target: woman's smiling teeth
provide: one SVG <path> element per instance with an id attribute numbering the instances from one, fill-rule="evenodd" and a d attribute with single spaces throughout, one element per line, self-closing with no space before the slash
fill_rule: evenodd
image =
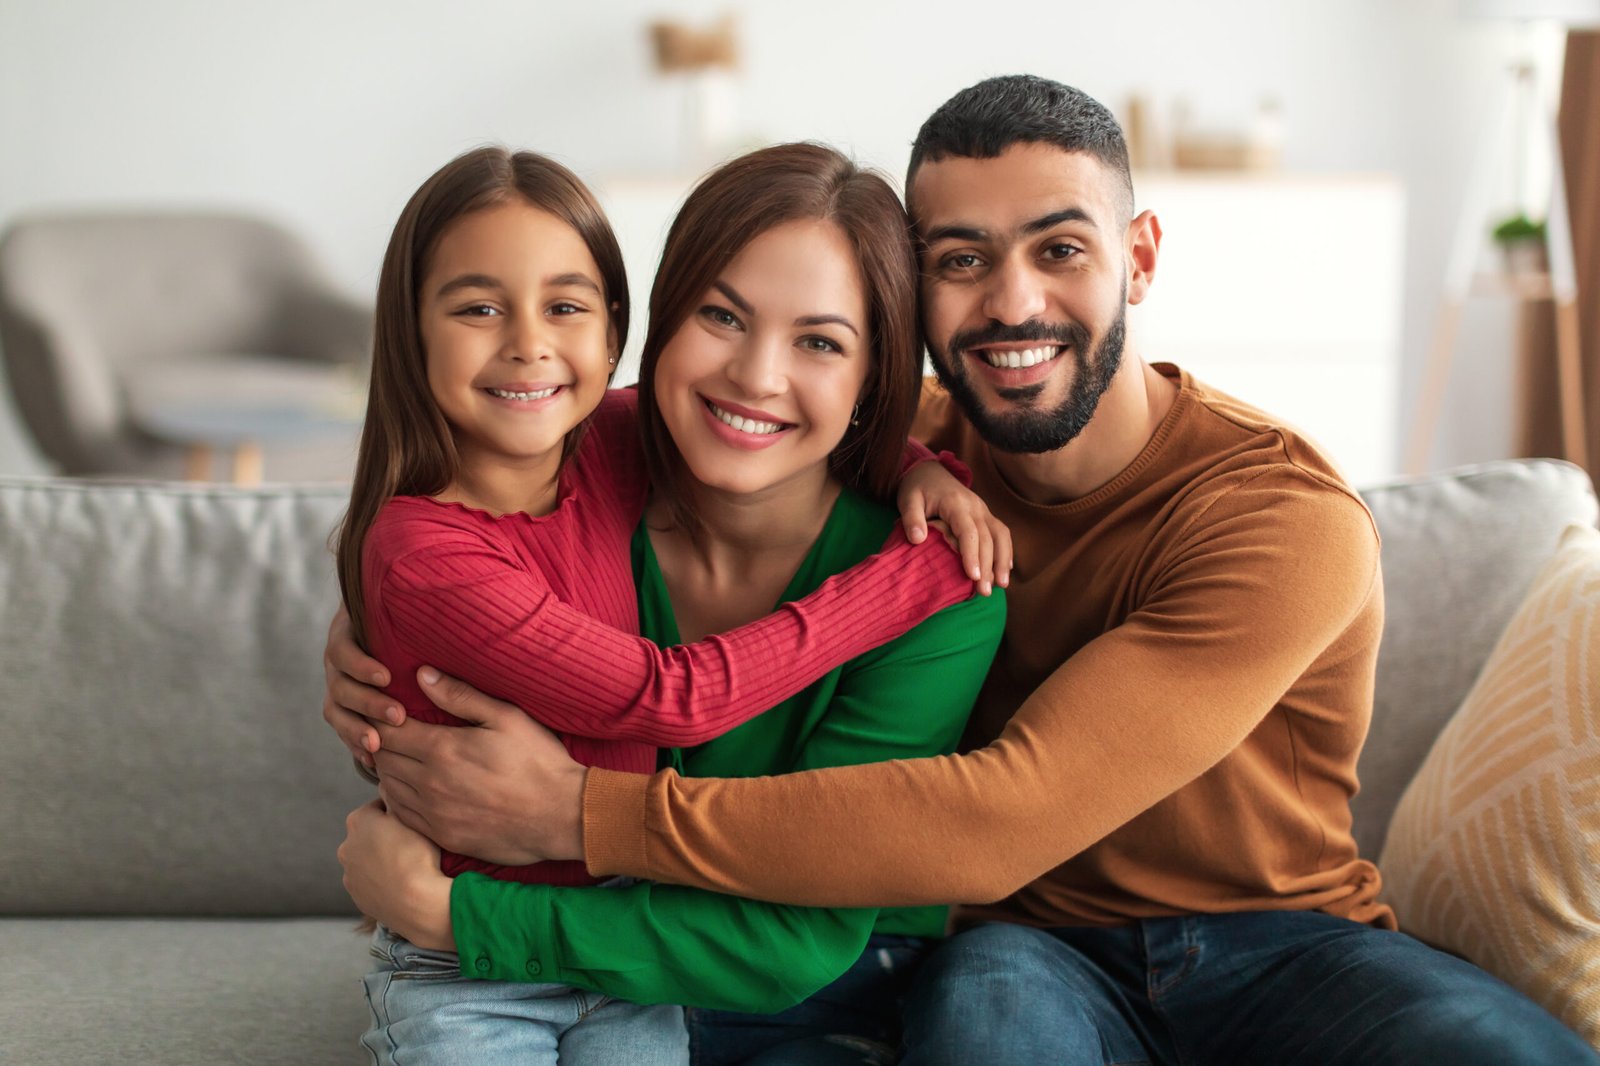
<path id="1" fill-rule="evenodd" d="M 999 368 L 1022 368 L 1031 367 L 1057 357 L 1061 349 L 1058 345 L 1018 351 L 997 351 L 990 349 L 982 350 L 983 357 L 993 366 Z"/>
<path id="2" fill-rule="evenodd" d="M 486 389 L 491 395 L 501 398 L 523 401 L 539 400 L 551 396 L 558 390 L 559 386 L 555 386 L 535 391 L 522 392 L 493 388 Z"/>
<path id="3" fill-rule="evenodd" d="M 724 411 L 708 399 L 705 404 L 717 419 L 738 431 L 755 435 L 771 435 L 785 428 L 786 424 L 758 421 Z"/>

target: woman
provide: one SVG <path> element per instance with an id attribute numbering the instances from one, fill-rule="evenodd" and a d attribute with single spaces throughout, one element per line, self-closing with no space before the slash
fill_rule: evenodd
<path id="1" fill-rule="evenodd" d="M 651 301 L 651 329 L 644 348 L 638 408 L 654 492 L 633 544 L 643 632 L 664 645 L 699 639 L 761 616 L 874 552 L 897 520 L 885 501 L 893 485 L 920 383 L 921 347 L 915 319 L 916 265 L 903 210 L 888 183 L 820 145 L 786 145 L 755 152 L 715 171 L 691 195 L 670 231 Z M 469 873 L 443 885 L 435 849 L 390 818 L 357 819 L 342 854 L 351 891 L 363 909 L 420 943 L 446 938 L 487 977 L 562 981 L 640 1003 L 681 1002 L 703 1007 L 690 1021 L 699 1062 L 862 1061 L 882 1061 L 896 1039 L 895 995 L 921 942 L 943 932 L 943 910 L 835 911 L 769 905 L 668 886 L 637 884 L 598 892 L 506 883 Z M 953 750 L 1000 636 L 1004 603 L 980 596 L 945 610 L 894 642 L 859 657 L 759 718 L 675 757 L 682 773 L 747 776 Z M 348 650 L 333 649 L 334 661 L 352 662 Z"/>

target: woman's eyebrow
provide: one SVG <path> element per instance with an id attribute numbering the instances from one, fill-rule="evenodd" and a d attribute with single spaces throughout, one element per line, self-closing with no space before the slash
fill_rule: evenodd
<path id="1" fill-rule="evenodd" d="M 722 293 L 726 298 L 747 315 L 755 314 L 753 306 L 730 285 L 721 280 L 713 281 L 713 287 Z"/>
<path id="2" fill-rule="evenodd" d="M 794 326 L 803 327 L 827 324 L 837 324 L 846 328 L 859 338 L 859 332 L 852 322 L 844 316 L 835 314 L 820 314 L 818 315 L 802 316 L 794 321 Z"/>

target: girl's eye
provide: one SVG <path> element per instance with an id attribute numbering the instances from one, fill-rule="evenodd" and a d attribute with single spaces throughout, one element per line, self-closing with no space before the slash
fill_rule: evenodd
<path id="1" fill-rule="evenodd" d="M 474 304 L 460 309 L 456 314 L 466 317 L 488 317 L 499 314 L 498 309 L 489 304 Z"/>
<path id="2" fill-rule="evenodd" d="M 843 350 L 841 346 L 827 337 L 816 335 L 812 335 L 801 338 L 800 343 L 801 347 L 809 351 L 823 353 L 833 353 L 842 354 Z"/>
<path id="3" fill-rule="evenodd" d="M 551 306 L 549 313 L 559 316 L 565 316 L 584 313 L 587 309 L 586 307 L 567 301 L 561 301 Z"/>

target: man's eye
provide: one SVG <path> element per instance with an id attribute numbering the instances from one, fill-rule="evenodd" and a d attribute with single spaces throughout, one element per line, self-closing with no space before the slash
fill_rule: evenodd
<path id="1" fill-rule="evenodd" d="M 944 261 L 944 265 L 948 268 L 967 270 L 977 267 L 981 261 L 978 256 L 968 253 L 958 253 L 947 257 Z"/>
<path id="2" fill-rule="evenodd" d="M 1045 258 L 1055 260 L 1065 260 L 1081 252 L 1076 246 L 1062 243 L 1049 245 L 1044 252 Z"/>

